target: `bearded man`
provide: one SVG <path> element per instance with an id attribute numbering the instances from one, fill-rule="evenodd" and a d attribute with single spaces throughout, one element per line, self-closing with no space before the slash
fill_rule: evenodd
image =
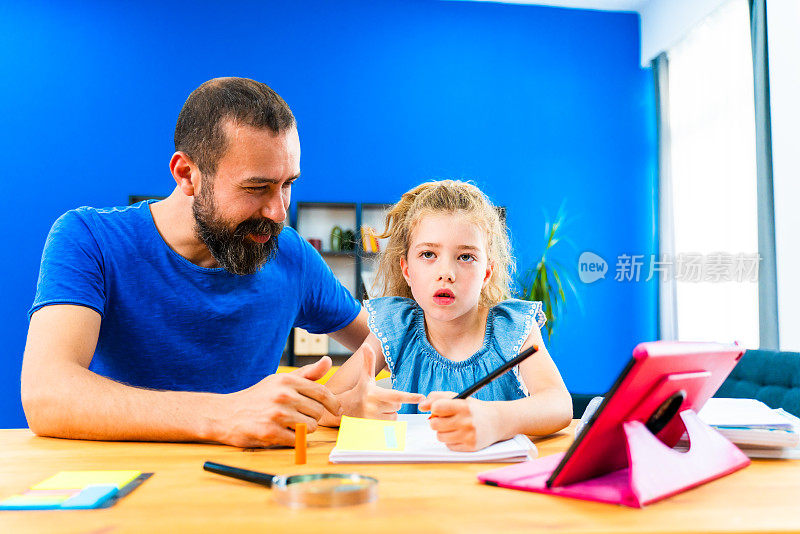
<path id="1" fill-rule="evenodd" d="M 244 447 L 294 443 L 293 426 L 304 422 L 312 432 L 325 411 L 339 414 L 339 401 L 323 386 L 315 382 L 332 366 L 329 357 L 291 373 L 274 375 L 292 326 L 327 334 L 354 351 L 368 334 L 365 311 L 334 277 L 317 252 L 291 228 L 284 228 L 293 185 L 300 175 L 300 147 L 295 118 L 286 103 L 266 85 L 246 78 L 221 78 L 208 81 L 191 93 L 179 114 L 170 169 L 177 186 L 167 199 L 108 209 L 81 208 L 67 212 L 55 222 L 45 244 L 22 367 L 22 402 L 30 428 L 39 435 L 81 439 L 175 441 L 211 441 Z"/>

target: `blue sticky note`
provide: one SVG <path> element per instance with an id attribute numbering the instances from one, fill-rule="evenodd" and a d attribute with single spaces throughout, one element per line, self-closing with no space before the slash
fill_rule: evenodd
<path id="1" fill-rule="evenodd" d="M 398 442 L 394 426 L 385 426 L 384 430 L 386 442 L 386 448 L 390 450 L 398 449 Z"/>
<path id="2" fill-rule="evenodd" d="M 101 507 L 107 501 L 115 496 L 119 489 L 114 485 L 93 485 L 85 488 L 76 495 L 63 502 L 60 507 L 62 509 L 88 509 Z"/>

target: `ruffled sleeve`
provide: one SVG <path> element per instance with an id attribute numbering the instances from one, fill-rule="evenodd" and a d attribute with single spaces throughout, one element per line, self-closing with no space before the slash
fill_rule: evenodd
<path id="1" fill-rule="evenodd" d="M 377 337 L 381 344 L 382 353 L 394 381 L 397 369 L 404 354 L 406 346 L 413 337 L 415 317 L 418 308 L 415 302 L 411 299 L 399 297 L 383 297 L 368 300 L 364 304 L 369 314 L 368 324 L 371 332 Z"/>
<path id="2" fill-rule="evenodd" d="M 546 324 L 546 318 L 540 301 L 527 301 L 515 299 L 510 299 L 499 304 L 492 308 L 493 318 L 494 337 L 497 351 L 502 354 L 503 358 L 507 361 L 516 356 L 521 350 L 523 345 L 530 335 L 535 324 L 539 330 Z M 529 395 L 527 388 L 519 372 L 519 366 L 514 366 L 513 371 L 518 381 L 520 389 L 525 396 Z"/>

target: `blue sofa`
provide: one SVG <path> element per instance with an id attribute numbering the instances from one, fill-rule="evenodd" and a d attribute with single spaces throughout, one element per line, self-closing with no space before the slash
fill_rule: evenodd
<path id="1" fill-rule="evenodd" d="M 782 408 L 796 416 L 800 417 L 800 353 L 783 351 L 761 350 L 748 350 L 715 395 L 715 397 L 742 398 L 755 398 L 774 408 Z"/>

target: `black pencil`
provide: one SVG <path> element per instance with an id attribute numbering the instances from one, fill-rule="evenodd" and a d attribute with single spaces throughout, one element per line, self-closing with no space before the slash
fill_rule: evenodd
<path id="1" fill-rule="evenodd" d="M 533 354 L 538 351 L 538 347 L 535 345 L 532 346 L 518 354 L 518 355 L 500 366 L 457 395 L 454 399 L 465 399 L 486 385 L 493 380 L 501 375 Z"/>

